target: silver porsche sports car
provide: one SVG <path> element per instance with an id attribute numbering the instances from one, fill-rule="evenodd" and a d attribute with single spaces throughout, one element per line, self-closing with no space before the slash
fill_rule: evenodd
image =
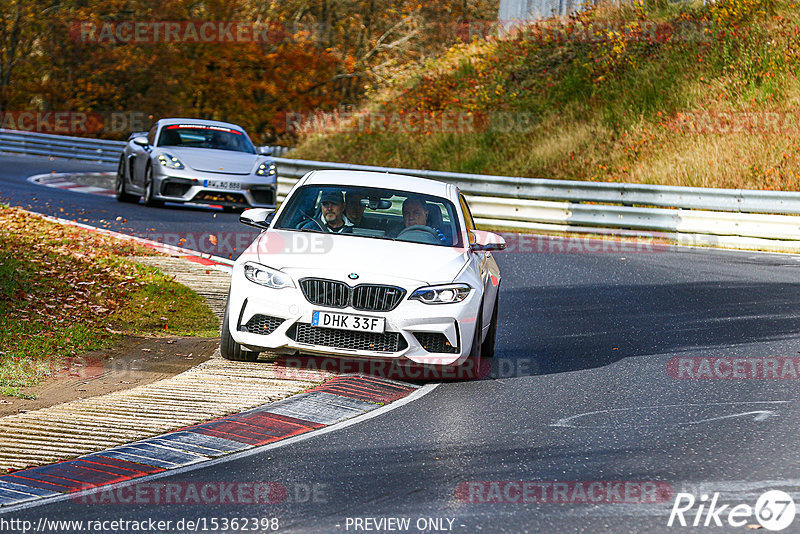
<path id="1" fill-rule="evenodd" d="M 244 130 L 235 124 L 206 120 L 175 118 L 158 120 L 147 134 L 132 134 L 120 158 L 115 185 L 117 199 L 122 202 L 137 202 L 142 195 L 147 206 L 158 206 L 166 202 L 210 204 L 229 209 L 275 206 L 277 181 L 276 166 L 270 157 L 259 154 Z"/>

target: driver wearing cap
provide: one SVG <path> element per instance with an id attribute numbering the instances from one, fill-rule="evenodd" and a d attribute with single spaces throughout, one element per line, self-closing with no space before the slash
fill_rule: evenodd
<path id="1" fill-rule="evenodd" d="M 343 195 L 341 191 L 324 191 L 320 201 L 321 211 L 321 215 L 319 219 L 310 220 L 300 229 L 307 230 L 317 231 L 321 230 L 332 233 L 351 233 L 353 225 L 345 215 L 345 203 Z"/>

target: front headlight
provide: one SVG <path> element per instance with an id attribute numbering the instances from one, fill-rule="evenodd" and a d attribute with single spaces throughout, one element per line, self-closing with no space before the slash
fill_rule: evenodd
<path id="1" fill-rule="evenodd" d="M 284 288 L 295 287 L 293 282 L 290 276 L 277 270 L 259 264 L 247 262 L 244 266 L 244 273 L 246 278 L 252 282 L 275 289 L 280 289 Z"/>
<path id="2" fill-rule="evenodd" d="M 276 175 L 276 165 L 273 163 L 269 163 L 265 162 L 260 164 L 256 172 L 257 175 L 261 176 L 272 175 Z"/>
<path id="3" fill-rule="evenodd" d="M 185 167 L 180 160 L 176 157 L 166 153 L 161 153 L 163 154 L 159 154 L 158 159 L 159 163 L 163 166 L 174 169 L 182 169 Z"/>
<path id="4" fill-rule="evenodd" d="M 418 300 L 427 304 L 438 304 L 455 303 L 460 302 L 467 298 L 471 290 L 470 286 L 466 284 L 448 284 L 450 285 L 430 286 L 417 289 L 408 299 Z"/>

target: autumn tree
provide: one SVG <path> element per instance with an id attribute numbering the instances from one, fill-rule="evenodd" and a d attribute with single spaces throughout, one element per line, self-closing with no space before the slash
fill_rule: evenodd
<path id="1" fill-rule="evenodd" d="M 389 81 L 396 72 L 415 64 L 461 37 L 452 30 L 453 24 L 495 16 L 497 6 L 483 0 L 437 1 L 427 0 L 298 0 L 270 1 L 238 0 L 164 0 L 110 0 L 106 1 L 64 0 L 49 3 L 2 0 L 1 104 L 28 110 L 117 111 L 137 111 L 153 118 L 181 116 L 228 120 L 242 125 L 250 131 L 257 142 L 287 142 L 285 114 L 331 109 L 358 102 L 369 88 Z M 121 24 L 172 22 L 187 24 L 193 21 L 241 24 L 271 28 L 266 38 L 201 42 L 190 39 L 154 39 L 137 42 L 118 38 L 114 33 L 92 32 L 85 28 L 119 28 Z"/>
<path id="2" fill-rule="evenodd" d="M 49 22 L 56 18 L 61 2 L 53 1 L 21 0 L 0 0 L 0 113 L 4 112 L 15 99 L 22 100 L 20 92 L 12 90 L 12 81 L 16 81 L 15 76 L 20 75 L 20 70 L 29 66 L 31 59 L 36 54 L 36 46 L 40 39 L 48 30 Z M 24 74 L 19 77 L 24 79 Z"/>

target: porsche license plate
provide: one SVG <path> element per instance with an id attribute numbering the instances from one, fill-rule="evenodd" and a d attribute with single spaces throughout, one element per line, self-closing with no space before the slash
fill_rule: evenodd
<path id="1" fill-rule="evenodd" d="M 385 319 L 381 317 L 375 317 L 319 311 L 314 311 L 312 317 L 312 326 L 345 330 L 370 332 L 377 333 L 383 333 L 385 326 Z"/>
<path id="2" fill-rule="evenodd" d="M 215 189 L 237 190 L 242 188 L 241 184 L 237 182 L 226 181 L 214 180 L 204 180 L 204 187 L 217 188 Z"/>

